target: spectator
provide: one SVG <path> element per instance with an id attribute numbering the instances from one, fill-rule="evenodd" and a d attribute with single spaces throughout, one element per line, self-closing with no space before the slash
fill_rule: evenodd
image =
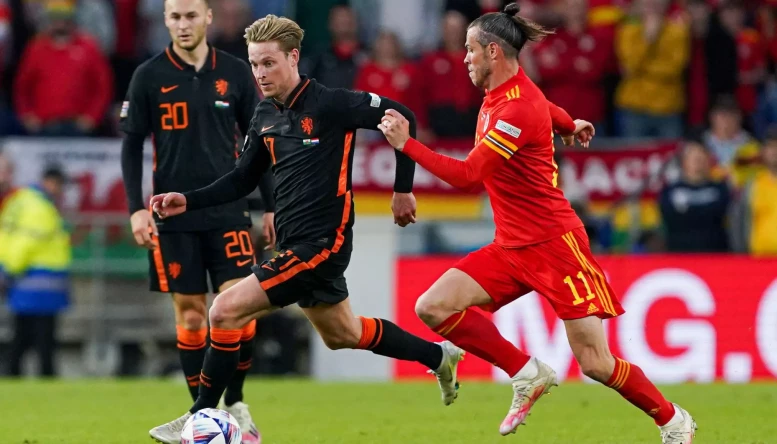
<path id="1" fill-rule="evenodd" d="M 777 127 L 772 127 L 766 138 L 761 150 L 761 156 L 764 168 L 758 172 L 745 188 L 742 198 L 743 215 L 743 225 L 746 242 L 750 253 L 757 256 L 777 256 L 777 197 L 777 146 Z"/>
<path id="2" fill-rule="evenodd" d="M 15 83 L 15 105 L 16 111 L 28 133 L 45 135 L 76 136 L 91 134 L 102 121 L 113 96 L 113 76 L 107 59 L 93 40 L 78 29 L 74 22 L 74 6 L 66 1 L 51 1 L 46 7 L 47 27 L 25 49 Z"/>
<path id="3" fill-rule="evenodd" d="M 355 81 L 355 89 L 374 93 L 397 101 L 404 104 L 417 114 L 421 106 L 419 99 L 420 94 L 416 83 L 417 79 L 416 66 L 405 59 L 398 37 L 391 32 L 385 31 L 378 36 L 373 49 L 373 57 L 361 67 L 357 73 Z"/>
<path id="4" fill-rule="evenodd" d="M 572 117 L 592 121 L 597 129 L 602 128 L 606 115 L 604 80 L 611 61 L 614 57 L 612 36 L 603 28 L 588 28 L 588 0 L 565 0 L 563 12 L 563 25 L 534 48 L 542 88 L 548 99 L 568 111 Z M 597 135 L 604 134 L 597 130 Z"/>
<path id="5" fill-rule="evenodd" d="M 99 45 L 102 51 L 105 55 L 110 57 L 116 50 L 116 41 L 117 33 L 116 28 L 115 11 L 113 6 L 105 0 L 78 0 L 76 16 L 76 23 L 81 30 L 92 37 Z"/>
<path id="6" fill-rule="evenodd" d="M 456 11 L 448 11 L 443 18 L 442 27 L 442 47 L 437 51 L 425 54 L 420 65 L 418 82 L 422 97 L 420 108 L 417 114 L 421 130 L 431 130 L 422 137 L 430 139 L 435 136 L 444 137 L 469 137 L 477 122 L 479 109 L 483 99 L 483 94 L 472 82 L 463 61 L 466 55 L 465 42 L 468 23 L 463 15 Z"/>
<path id="7" fill-rule="evenodd" d="M 725 181 L 712 179 L 710 154 L 701 142 L 687 141 L 680 152 L 681 178 L 675 183 L 664 187 L 660 192 L 659 201 L 665 232 L 667 250 L 671 252 L 724 252 L 729 250 L 728 236 L 725 228 L 731 195 L 728 185 Z"/>
<path id="8" fill-rule="evenodd" d="M 111 62 L 115 78 L 114 87 L 114 102 L 121 102 L 129 86 L 132 74 L 138 65 L 140 53 L 140 18 L 138 12 L 140 0 L 115 0 L 115 17 L 116 41 L 115 50 Z"/>
<path id="9" fill-rule="evenodd" d="M 710 119 L 710 128 L 703 136 L 704 144 L 711 150 L 716 166 L 716 173 L 720 176 L 728 176 L 732 184 L 740 188 L 752 175 L 758 161 L 758 142 L 742 127 L 742 116 L 735 99 L 729 96 L 720 98 L 711 110 Z"/>
<path id="10" fill-rule="evenodd" d="M 219 0 L 219 2 L 213 4 L 213 12 L 214 16 L 213 23 L 214 35 L 211 41 L 213 46 L 222 50 L 246 62 L 248 58 L 247 45 L 244 37 L 245 29 L 252 21 L 250 11 L 250 7 L 245 0 Z"/>
<path id="11" fill-rule="evenodd" d="M 710 4 L 705 0 L 689 0 L 687 7 L 690 25 L 691 43 L 691 50 L 689 66 L 687 77 L 688 91 L 687 123 L 692 129 L 696 130 L 707 126 L 707 122 L 710 99 L 710 91 L 708 79 L 709 72 L 713 71 L 715 67 L 710 65 L 708 55 L 716 50 L 708 44 L 709 31 L 712 11 Z"/>
<path id="12" fill-rule="evenodd" d="M 737 48 L 736 68 L 737 72 L 737 85 L 735 93 L 739 106 L 746 118 L 750 117 L 756 109 L 758 89 L 765 79 L 767 56 L 764 43 L 758 31 L 745 26 L 745 12 L 742 5 L 735 0 L 727 0 L 721 4 L 719 11 L 720 23 L 725 31 L 735 43 Z"/>
<path id="13" fill-rule="evenodd" d="M 384 31 L 389 31 L 395 35 L 404 53 L 410 57 L 415 57 L 426 51 L 434 50 L 440 41 L 439 27 L 435 25 L 441 22 L 441 17 L 444 11 L 444 0 L 349 0 L 350 5 L 356 12 L 364 42 L 369 45 L 374 46 Z M 307 0 L 318 2 L 322 0 Z"/>
<path id="14" fill-rule="evenodd" d="M 168 45 L 170 41 L 170 34 L 165 24 L 164 3 L 165 0 L 140 0 L 140 34 L 144 42 L 143 46 L 144 57 L 155 55 L 164 50 Z"/>
<path id="15" fill-rule="evenodd" d="M 6 276 L 8 301 L 9 307 L 14 316 L 14 331 L 9 362 L 11 376 L 21 376 L 21 362 L 27 350 L 33 346 L 37 349 L 41 365 L 41 375 L 49 377 L 55 375 L 56 324 L 58 316 L 69 304 L 69 281 L 68 270 L 71 258 L 70 240 L 56 204 L 61 199 L 65 180 L 63 172 L 56 168 L 45 171 L 40 185 L 18 190 L 8 197 L 0 213 L 0 244 L 4 247 L 0 255 L 0 266 Z"/>
<path id="16" fill-rule="evenodd" d="M 684 75 L 689 58 L 690 46 L 688 25 L 681 20 L 671 20 L 665 17 L 669 0 L 637 0 L 637 19 L 621 24 L 616 36 L 616 50 L 623 76 L 616 93 L 616 104 L 622 119 L 622 134 L 627 137 L 648 137 L 677 138 L 681 136 L 684 128 L 682 114 L 685 108 L 685 82 Z"/>
<path id="17" fill-rule="evenodd" d="M 11 118 L 8 107 L 8 95 L 6 94 L 5 79 L 5 73 L 10 59 L 9 54 L 11 50 L 11 10 L 6 0 L 0 0 L 0 134 L 7 134 L 9 131 Z"/>
<path id="18" fill-rule="evenodd" d="M 329 29 L 333 44 L 326 50 L 321 53 L 310 56 L 306 55 L 301 64 L 301 72 L 315 78 L 318 82 L 331 88 L 345 88 L 352 89 L 358 68 L 368 58 L 362 51 L 358 39 L 358 26 L 355 14 L 349 6 L 341 5 L 332 8 L 329 15 Z"/>
<path id="19" fill-rule="evenodd" d="M 13 169 L 9 159 L 0 152 L 0 212 L 6 198 L 13 192 Z"/>

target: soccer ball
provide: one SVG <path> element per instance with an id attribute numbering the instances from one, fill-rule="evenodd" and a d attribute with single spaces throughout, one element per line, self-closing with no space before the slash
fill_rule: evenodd
<path id="1" fill-rule="evenodd" d="M 208 408 L 199 411 L 189 417 L 184 426 L 181 437 L 181 444 L 241 444 L 242 438 L 241 431 L 235 418 L 225 411 L 212 408 Z"/>

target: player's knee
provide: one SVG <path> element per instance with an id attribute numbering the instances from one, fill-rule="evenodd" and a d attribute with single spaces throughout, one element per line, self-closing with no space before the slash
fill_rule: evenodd
<path id="1" fill-rule="evenodd" d="M 207 313 L 206 308 L 203 306 L 202 308 L 198 307 L 194 307 L 183 310 L 181 316 L 184 329 L 195 331 L 193 330 L 199 330 L 207 325 L 206 321 Z"/>
<path id="2" fill-rule="evenodd" d="M 606 382 L 610 378 L 612 371 L 612 360 L 614 359 L 609 351 L 595 347 L 585 347 L 577 353 L 577 359 L 582 372 L 590 378 L 600 382 Z"/>
<path id="3" fill-rule="evenodd" d="M 209 318 L 211 326 L 213 327 L 225 329 L 234 329 L 243 327 L 238 321 L 240 313 L 237 306 L 227 293 L 222 293 L 216 297 L 209 311 Z"/>
<path id="4" fill-rule="evenodd" d="M 426 292 L 416 301 L 415 311 L 418 317 L 426 324 L 430 326 L 435 326 L 441 323 L 449 316 L 445 315 L 448 311 L 445 305 L 444 299 L 437 297 L 434 293 Z"/>

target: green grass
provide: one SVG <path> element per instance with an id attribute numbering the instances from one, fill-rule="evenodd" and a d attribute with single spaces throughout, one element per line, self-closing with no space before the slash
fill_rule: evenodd
<path id="1" fill-rule="evenodd" d="M 354 444 L 382 443 L 465 444 L 509 443 L 620 444 L 660 443 L 658 430 L 646 416 L 622 400 L 615 392 L 595 385 L 564 383 L 538 403 L 527 423 L 517 434 L 506 438 L 499 436 L 498 426 L 511 400 L 510 386 L 484 383 L 463 383 L 458 401 L 450 407 L 442 407 L 436 385 L 431 383 L 375 384 L 327 384 L 296 380 L 252 380 L 246 387 L 246 399 L 263 434 L 265 444 L 309 443 Z M 182 383 L 146 380 L 41 382 L 0 380 L 0 440 L 3 444 L 114 443 L 151 443 L 146 430 L 177 417 L 189 406 L 187 390 Z M 668 398 L 682 405 L 693 414 L 700 428 L 694 443 L 747 444 L 777 443 L 777 384 L 753 384 L 749 385 L 684 385 L 663 387 Z"/>

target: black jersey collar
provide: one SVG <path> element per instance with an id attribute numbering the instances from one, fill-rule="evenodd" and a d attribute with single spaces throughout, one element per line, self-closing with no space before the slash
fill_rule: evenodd
<path id="1" fill-rule="evenodd" d="M 296 103 L 297 103 L 305 90 L 309 87 L 312 80 L 306 75 L 300 75 L 301 80 L 299 84 L 295 87 L 286 99 L 282 106 L 287 109 L 292 107 Z"/>
<path id="2" fill-rule="evenodd" d="M 179 70 L 194 70 L 194 67 L 181 59 L 175 52 L 173 49 L 172 41 L 165 50 L 166 55 L 172 64 Z M 210 71 L 216 69 L 217 59 L 216 49 L 208 43 L 208 49 L 209 49 L 206 61 L 201 70 L 202 71 Z"/>

